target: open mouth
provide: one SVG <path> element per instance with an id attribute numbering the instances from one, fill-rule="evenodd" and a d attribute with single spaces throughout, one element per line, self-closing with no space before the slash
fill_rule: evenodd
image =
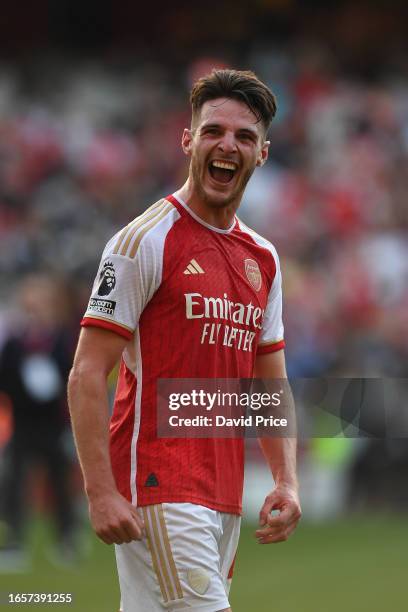
<path id="1" fill-rule="evenodd" d="M 223 184 L 227 184 L 232 181 L 233 178 L 237 169 L 237 165 L 235 162 L 227 161 L 216 160 L 212 160 L 209 164 L 208 168 L 212 179 Z"/>

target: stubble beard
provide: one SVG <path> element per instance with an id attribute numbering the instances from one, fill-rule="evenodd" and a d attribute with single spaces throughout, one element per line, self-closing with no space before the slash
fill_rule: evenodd
<path id="1" fill-rule="evenodd" d="M 200 174 L 200 166 L 194 154 L 191 160 L 191 170 L 194 187 L 202 201 L 210 207 L 219 208 L 226 208 L 235 200 L 241 201 L 242 196 L 247 184 L 253 173 L 255 168 L 248 169 L 244 172 L 239 181 L 228 197 L 223 196 L 223 194 L 220 194 L 220 199 L 216 199 L 213 197 L 209 196 L 205 189 L 204 189 Z M 207 172 L 206 166 L 204 172 Z"/>

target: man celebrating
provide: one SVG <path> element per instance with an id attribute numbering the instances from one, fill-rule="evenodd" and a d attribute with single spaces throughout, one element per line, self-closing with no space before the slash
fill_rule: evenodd
<path id="1" fill-rule="evenodd" d="M 180 190 L 154 204 L 111 239 L 105 248 L 86 314 L 69 385 L 70 410 L 89 503 L 91 522 L 98 536 L 108 544 L 115 543 L 123 612 L 176 610 L 229 611 L 228 593 L 239 534 L 243 480 L 243 439 L 165 439 L 157 437 L 156 384 L 160 378 L 286 378 L 282 318 L 281 275 L 275 247 L 240 222 L 235 215 L 253 170 L 267 161 L 269 143 L 265 136 L 277 108 L 273 94 L 251 71 L 216 70 L 196 83 L 191 93 L 192 127 L 183 131 L 182 149 L 191 160 L 188 179 Z M 260 443 L 276 483 L 260 511 L 260 527 L 255 534 L 261 544 L 286 540 L 300 519 L 296 474 L 296 442 L 289 438 L 262 438 Z M 105 379 L 119 358 L 121 362 L 113 415 L 110 423 Z"/>

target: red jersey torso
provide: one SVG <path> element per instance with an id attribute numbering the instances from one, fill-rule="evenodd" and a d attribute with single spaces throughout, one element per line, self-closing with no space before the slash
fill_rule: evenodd
<path id="1" fill-rule="evenodd" d="M 160 378 L 248 378 L 252 376 L 256 354 L 278 350 L 283 347 L 279 261 L 272 245 L 235 220 L 234 227 L 224 231 L 209 226 L 196 217 L 183 203 L 171 195 L 112 239 L 106 248 L 83 325 L 95 325 L 108 328 L 130 338 L 122 360 L 111 424 L 111 457 L 114 474 L 120 492 L 139 506 L 163 502 L 188 502 L 201 504 L 217 510 L 234 513 L 241 513 L 244 459 L 242 439 L 165 439 L 156 437 L 156 383 Z"/>

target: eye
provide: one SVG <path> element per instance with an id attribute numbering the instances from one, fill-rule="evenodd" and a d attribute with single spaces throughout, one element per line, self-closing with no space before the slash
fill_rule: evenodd
<path id="1" fill-rule="evenodd" d="M 202 131 L 203 134 L 214 135 L 214 136 L 219 134 L 220 132 L 220 130 L 216 127 L 207 127 L 209 128 L 204 128 Z"/>
<path id="2" fill-rule="evenodd" d="M 255 142 L 256 140 L 256 136 L 251 133 L 245 132 L 239 134 L 239 139 L 244 142 Z"/>

